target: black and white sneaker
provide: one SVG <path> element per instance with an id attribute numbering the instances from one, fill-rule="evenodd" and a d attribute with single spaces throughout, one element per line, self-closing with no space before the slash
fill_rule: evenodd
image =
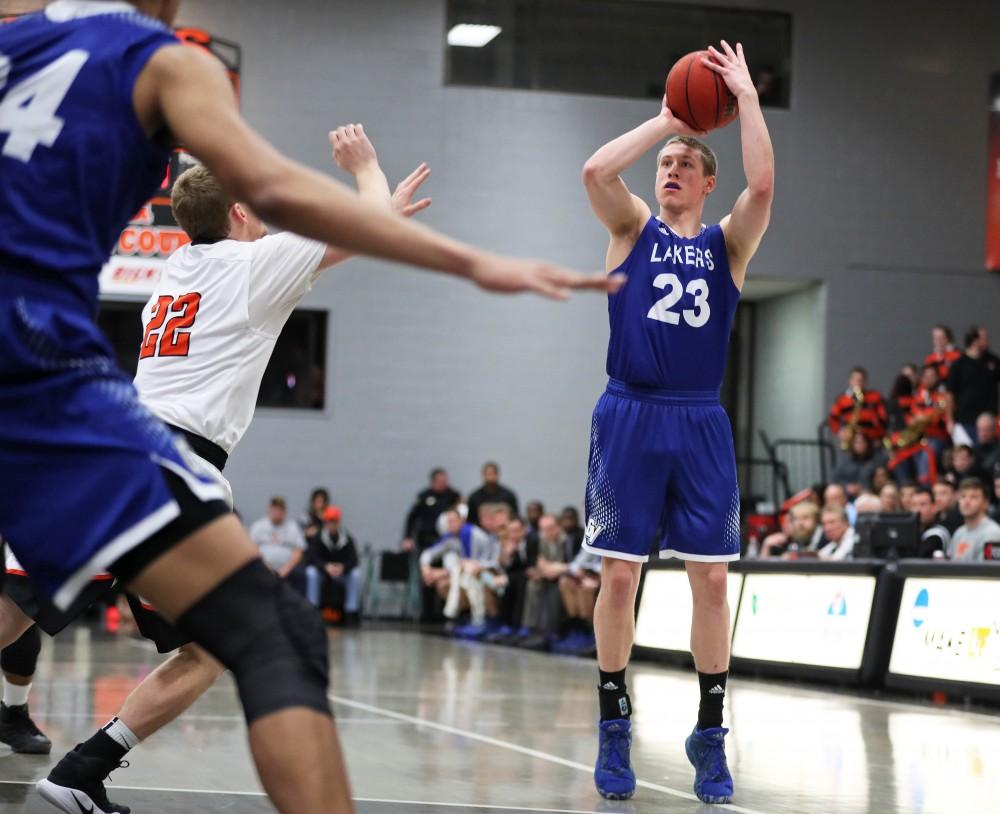
<path id="1" fill-rule="evenodd" d="M 36 785 L 37 790 L 44 799 L 67 814 L 130 814 L 130 808 L 109 801 L 103 782 L 114 768 L 127 767 L 129 762 L 125 761 L 108 767 L 107 761 L 85 755 L 80 751 L 80 744 L 66 754 L 45 778 Z"/>
<path id="2" fill-rule="evenodd" d="M 8 706 L 0 701 L 0 741 L 10 746 L 15 753 L 46 755 L 50 753 L 52 745 L 50 739 L 39 730 L 29 715 L 27 704 L 16 706 Z"/>

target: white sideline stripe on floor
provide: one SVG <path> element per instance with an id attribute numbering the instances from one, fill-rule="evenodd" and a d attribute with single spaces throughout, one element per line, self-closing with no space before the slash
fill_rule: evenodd
<path id="1" fill-rule="evenodd" d="M 545 752 L 470 731 L 382 708 L 334 695 L 329 693 L 329 698 L 336 703 L 352 708 L 386 716 L 399 720 L 503 748 L 542 760 L 592 774 L 594 769 L 590 766 Z M 636 786 L 687 800 L 699 802 L 695 794 L 639 779 Z M 725 810 L 737 814 L 763 814 L 763 812 L 727 803 Z"/>
<path id="2" fill-rule="evenodd" d="M 594 814 L 589 810 L 525 807 L 518 805 L 480 804 L 360 797 L 353 797 L 354 802 L 402 805 L 413 805 L 468 809 L 528 812 L 532 814 Z M 119 790 L 164 793 L 195 794 L 253 797 L 267 797 L 263 792 L 253 791 L 232 791 L 208 789 L 201 789 L 120 785 L 116 783 L 114 787 Z M 39 781 L 0 780 L 0 784 L 7 785 L 34 786 Z"/>

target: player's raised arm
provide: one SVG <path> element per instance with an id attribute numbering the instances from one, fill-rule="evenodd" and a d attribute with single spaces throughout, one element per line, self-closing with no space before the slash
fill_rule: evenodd
<path id="1" fill-rule="evenodd" d="M 340 168 L 355 177 L 359 196 L 389 211 L 409 217 L 426 208 L 432 203 L 430 197 L 413 201 L 414 194 L 430 175 L 430 170 L 424 162 L 419 166 L 390 193 L 388 182 L 379 164 L 375 148 L 365 133 L 362 124 L 350 124 L 339 127 L 328 134 L 333 151 L 333 158 Z M 353 252 L 334 246 L 329 246 L 319 265 L 318 269 L 326 269 L 353 256 Z"/>
<path id="2" fill-rule="evenodd" d="M 506 292 L 532 291 L 561 300 L 574 288 L 617 289 L 622 281 L 599 274 L 585 276 L 551 263 L 494 256 L 443 236 L 411 220 L 407 220 L 358 197 L 345 186 L 284 157 L 240 118 L 229 82 L 221 66 L 211 56 L 184 46 L 162 48 L 149 62 L 136 83 L 134 97 L 137 114 L 150 135 L 164 126 L 214 173 L 228 192 L 238 200 L 244 200 L 264 219 L 286 229 L 344 249 L 469 278 L 485 289 Z"/>
<path id="3" fill-rule="evenodd" d="M 612 236 L 613 243 L 616 238 L 634 241 L 651 214 L 648 205 L 641 199 L 630 193 L 619 174 L 633 164 L 655 145 L 674 134 L 701 135 L 672 114 L 665 95 L 659 114 L 601 147 L 586 162 L 583 169 L 583 182 L 593 210 Z"/>
<path id="4" fill-rule="evenodd" d="M 740 195 L 730 215 L 720 222 L 726 237 L 731 273 L 736 285 L 742 287 L 749 261 L 756 251 L 769 223 L 774 184 L 774 154 L 766 124 L 761 109 L 756 89 L 750 75 L 741 44 L 737 43 L 735 52 L 726 41 L 722 41 L 722 51 L 709 46 L 712 58 L 702 60 L 705 65 L 720 74 L 738 100 L 743 164 L 748 186 Z"/>

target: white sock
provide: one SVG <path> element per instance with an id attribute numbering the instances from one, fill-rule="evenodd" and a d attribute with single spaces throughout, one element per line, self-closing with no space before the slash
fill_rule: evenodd
<path id="1" fill-rule="evenodd" d="M 114 717 L 110 722 L 103 727 L 104 732 L 118 744 L 128 751 L 138 745 L 140 739 L 128 728 L 126 724 L 117 717 Z"/>
<path id="2" fill-rule="evenodd" d="M 27 703 L 31 684 L 22 686 L 13 684 L 4 679 L 3 688 L 3 704 L 9 707 L 16 706 L 21 706 Z"/>

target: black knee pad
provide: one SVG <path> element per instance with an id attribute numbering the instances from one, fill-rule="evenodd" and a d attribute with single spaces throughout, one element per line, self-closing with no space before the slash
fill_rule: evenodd
<path id="1" fill-rule="evenodd" d="M 177 621 L 177 627 L 202 646 L 234 674 L 248 724 L 267 714 L 292 707 L 306 707 L 329 715 L 327 638 L 325 627 L 317 610 L 267 569 L 260 560 L 255 560 L 227 578 L 185 612 Z"/>
<path id="2" fill-rule="evenodd" d="M 5 672 L 24 677 L 34 676 L 41 647 L 41 639 L 38 626 L 33 624 L 30 628 L 23 633 L 18 639 L 0 652 L 0 668 Z"/>

